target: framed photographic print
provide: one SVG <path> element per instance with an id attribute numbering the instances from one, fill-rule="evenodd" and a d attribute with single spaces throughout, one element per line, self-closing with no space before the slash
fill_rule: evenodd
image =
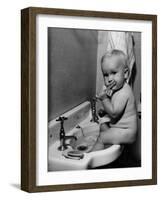
<path id="1" fill-rule="evenodd" d="M 30 192 L 101 188 L 157 184 L 157 15 L 87 11 L 29 7 L 21 11 L 21 189 Z"/>

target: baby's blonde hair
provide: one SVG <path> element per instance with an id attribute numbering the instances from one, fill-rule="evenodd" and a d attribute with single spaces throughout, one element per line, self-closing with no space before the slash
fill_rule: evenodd
<path id="1" fill-rule="evenodd" d="M 111 52 L 107 52 L 102 56 L 101 61 L 101 66 L 102 64 L 107 57 L 107 59 L 112 57 L 115 56 L 116 56 L 120 57 L 122 62 L 123 66 L 128 68 L 127 62 L 127 58 L 124 52 L 120 50 L 116 49 L 112 50 Z"/>

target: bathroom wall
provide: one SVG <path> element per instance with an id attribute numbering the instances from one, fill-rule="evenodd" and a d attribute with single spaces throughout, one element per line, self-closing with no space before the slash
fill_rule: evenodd
<path id="1" fill-rule="evenodd" d="M 140 103 L 141 87 L 141 33 L 139 33 L 135 32 L 134 34 L 133 32 L 134 42 L 134 46 L 136 61 L 134 71 L 134 78 L 133 89 L 136 101 L 137 106 L 137 108 Z M 133 155 L 137 160 L 141 160 L 141 119 L 138 114 L 138 131 L 137 138 L 134 144 L 131 145 L 131 151 Z"/>
<path id="2" fill-rule="evenodd" d="M 50 27 L 48 30 L 48 119 L 49 121 L 87 100 L 89 100 L 95 95 L 96 85 L 96 77 L 97 55 L 98 32 L 94 30 L 87 30 L 69 29 L 57 28 Z"/>
<path id="3" fill-rule="evenodd" d="M 107 42 L 108 40 L 107 35 L 107 31 L 98 31 L 98 44 L 97 59 L 97 70 L 96 85 L 96 94 L 99 94 L 101 90 L 104 83 L 104 82 L 101 69 L 101 59 L 103 55 L 104 55 L 107 50 Z M 100 102 L 98 100 L 97 106 L 97 110 L 99 110 L 102 106 Z"/>
<path id="4" fill-rule="evenodd" d="M 137 32 L 135 32 L 134 34 L 133 32 L 134 42 L 134 46 L 136 61 L 135 61 L 136 63 L 135 70 L 134 74 L 135 72 L 134 82 L 133 86 L 135 97 L 137 104 L 140 102 L 141 86 L 141 33 Z"/>

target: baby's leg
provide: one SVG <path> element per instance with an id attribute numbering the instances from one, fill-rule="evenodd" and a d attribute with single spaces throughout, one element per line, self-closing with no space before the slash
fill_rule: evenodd
<path id="1" fill-rule="evenodd" d="M 94 146 L 93 145 L 92 151 L 96 151 L 104 149 L 104 145 L 101 140 L 97 140 L 97 141 Z"/>
<path id="2" fill-rule="evenodd" d="M 92 151 L 96 151 L 104 149 L 104 145 L 102 140 L 100 136 L 97 138 L 97 140 L 92 150 Z M 109 129 L 108 125 L 106 123 L 102 123 L 104 124 L 101 124 L 100 129 L 100 135 L 101 133 L 101 132 L 106 131 Z"/>
<path id="3" fill-rule="evenodd" d="M 101 141 L 105 144 L 126 144 L 131 143 L 135 141 L 135 137 L 136 135 L 132 130 L 127 128 L 127 129 L 111 128 L 110 128 L 106 131 L 101 132 L 99 141 L 103 140 Z"/>
<path id="4" fill-rule="evenodd" d="M 106 123 L 102 123 L 100 126 L 100 132 L 103 132 L 108 130 L 109 128 L 108 124 Z"/>

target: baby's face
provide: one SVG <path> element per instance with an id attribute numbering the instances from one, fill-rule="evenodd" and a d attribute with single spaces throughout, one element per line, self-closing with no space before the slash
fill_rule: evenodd
<path id="1" fill-rule="evenodd" d="M 102 64 L 102 70 L 104 78 L 105 85 L 106 87 L 110 87 L 112 84 L 112 88 L 111 89 L 115 91 L 119 89 L 123 86 L 125 79 L 125 72 L 124 67 L 123 65 L 117 57 L 113 56 L 114 57 L 106 58 L 105 58 Z"/>

